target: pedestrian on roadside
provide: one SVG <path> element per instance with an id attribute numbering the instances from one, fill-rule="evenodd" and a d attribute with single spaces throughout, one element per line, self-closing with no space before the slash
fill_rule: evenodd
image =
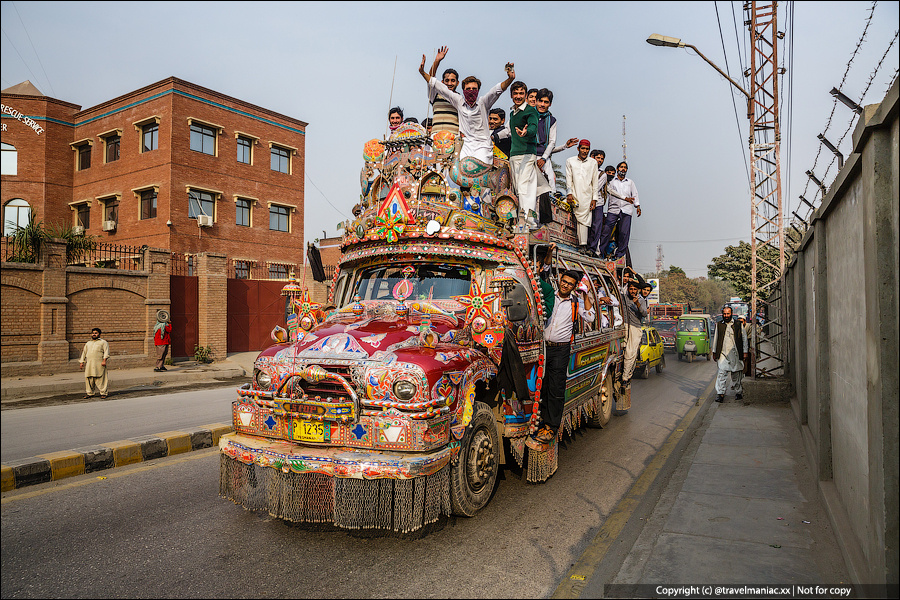
<path id="1" fill-rule="evenodd" d="M 165 361 L 169 351 L 170 345 L 170 334 L 172 330 L 169 314 L 166 310 L 157 311 L 157 322 L 154 331 L 154 342 L 157 352 L 157 358 L 156 365 L 154 369 L 155 372 L 167 371 L 165 365 Z"/>
<path id="2" fill-rule="evenodd" d="M 85 343 L 79 362 L 79 368 L 84 369 L 86 385 L 85 399 L 94 398 L 95 391 L 99 392 L 101 400 L 107 398 L 108 392 L 107 363 L 110 355 L 108 342 L 101 338 L 102 333 L 100 328 L 94 327 L 91 331 L 91 339 Z"/>
<path id="3" fill-rule="evenodd" d="M 746 333 L 740 321 L 732 318 L 732 309 L 729 305 L 722 308 L 722 318 L 716 325 L 713 358 L 717 364 L 716 389 L 716 402 L 723 402 L 726 390 L 727 380 L 730 378 L 738 400 L 743 399 L 742 380 L 745 366 L 743 361 L 748 360 L 748 347 Z"/>

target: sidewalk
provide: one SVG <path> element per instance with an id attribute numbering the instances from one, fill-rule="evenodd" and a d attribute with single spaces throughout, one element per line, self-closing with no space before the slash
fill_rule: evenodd
<path id="1" fill-rule="evenodd" d="M 685 426 L 685 438 L 671 458 L 675 465 L 668 479 L 662 475 L 655 496 L 647 492 L 646 508 L 638 506 L 627 516 L 632 532 L 618 536 L 609 552 L 594 552 L 593 565 L 583 559 L 579 571 L 570 571 L 570 583 L 564 580 L 554 597 L 660 597 L 659 586 L 734 584 L 738 585 L 849 584 L 847 569 L 809 466 L 800 432 L 780 380 L 745 380 L 744 401 L 736 400 L 732 391 L 721 404 L 714 403 L 714 389 L 699 402 L 703 408 L 691 425 Z M 585 553 L 588 557 L 604 535 L 602 529 Z"/>
<path id="2" fill-rule="evenodd" d="M 164 372 L 154 372 L 152 366 L 130 369 L 111 369 L 108 371 L 110 399 L 127 392 L 146 390 L 159 390 L 252 376 L 253 364 L 258 352 L 230 353 L 225 360 L 204 364 L 188 359 L 179 359 Z M 0 382 L 0 400 L 6 409 L 16 402 L 70 395 L 84 395 L 86 382 L 82 371 L 45 376 L 3 378 Z"/>

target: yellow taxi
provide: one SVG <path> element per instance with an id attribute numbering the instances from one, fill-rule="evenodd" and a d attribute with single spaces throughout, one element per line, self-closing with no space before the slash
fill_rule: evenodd
<path id="1" fill-rule="evenodd" d="M 649 377 L 650 368 L 655 368 L 657 373 L 660 373 L 665 366 L 665 358 L 663 340 L 657 331 L 653 326 L 642 326 L 642 334 L 638 357 L 635 367 L 635 373 L 640 375 L 640 377 L 645 379 Z"/>

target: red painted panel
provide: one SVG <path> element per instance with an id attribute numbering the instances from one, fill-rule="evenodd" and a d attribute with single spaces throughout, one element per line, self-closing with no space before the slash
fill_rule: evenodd
<path id="1" fill-rule="evenodd" d="M 280 293 L 286 281 L 270 281 L 235 279 L 229 279 L 227 283 L 227 315 L 228 321 L 227 352 L 259 351 L 273 344 L 270 335 L 275 325 L 285 326 L 285 299 Z"/>
<path id="2" fill-rule="evenodd" d="M 199 310 L 199 297 L 198 278 L 194 276 L 181 276 L 171 275 L 170 280 L 170 308 L 172 325 L 170 354 L 174 357 L 189 357 L 194 355 L 194 349 L 199 341 L 198 314 Z"/>

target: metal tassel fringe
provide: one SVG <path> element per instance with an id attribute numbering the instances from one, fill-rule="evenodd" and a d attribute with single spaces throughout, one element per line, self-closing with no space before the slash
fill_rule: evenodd
<path id="1" fill-rule="evenodd" d="M 538 451 L 528 448 L 528 459 L 526 479 L 528 482 L 535 483 L 546 481 L 557 470 L 558 464 L 558 450 L 559 446 L 557 435 L 549 444 L 547 451 Z"/>
<path id="2" fill-rule="evenodd" d="M 451 513 L 449 479 L 449 465 L 431 475 L 407 480 L 338 478 L 316 473 L 285 473 L 275 469 L 245 464 L 223 454 L 220 458 L 220 495 L 250 510 L 267 510 L 272 516 L 294 522 L 317 523 L 331 523 L 344 529 L 381 529 L 404 533 L 415 531 Z"/>

